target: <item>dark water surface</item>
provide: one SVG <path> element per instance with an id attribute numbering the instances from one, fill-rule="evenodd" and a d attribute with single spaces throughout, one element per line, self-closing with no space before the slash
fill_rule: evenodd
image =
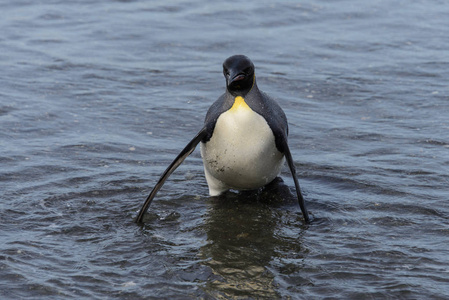
<path id="1" fill-rule="evenodd" d="M 449 38 L 449 4 L 445 1 L 354 1 L 251 1 L 223 2 L 185 1 L 2 1 L 0 16 L 0 189 L 0 298 L 7 299 L 118 298 L 122 299 L 251 298 L 315 299 L 320 298 L 400 298 L 441 299 L 449 297 Z M 279 100 L 290 121 L 290 145 L 313 223 L 305 227 L 299 207 L 287 199 L 283 204 L 276 192 L 228 193 L 221 199 L 209 198 L 198 150 L 172 175 L 153 203 L 143 228 L 133 223 L 133 218 L 163 170 L 201 127 L 207 108 L 225 89 L 220 67 L 226 57 L 239 53 L 248 55 L 255 62 L 259 87 Z M 286 167 L 283 176 L 286 186 L 294 187 Z"/>

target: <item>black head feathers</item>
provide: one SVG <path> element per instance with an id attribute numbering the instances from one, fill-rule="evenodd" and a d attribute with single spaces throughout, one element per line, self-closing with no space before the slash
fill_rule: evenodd
<path id="1" fill-rule="evenodd" d="M 244 96 L 250 91 L 254 84 L 255 80 L 255 75 L 254 73 L 255 69 L 254 65 L 251 60 L 247 57 L 243 55 L 234 55 L 225 60 L 223 64 L 223 73 L 226 79 L 226 85 L 227 89 L 232 95 L 237 96 Z"/>

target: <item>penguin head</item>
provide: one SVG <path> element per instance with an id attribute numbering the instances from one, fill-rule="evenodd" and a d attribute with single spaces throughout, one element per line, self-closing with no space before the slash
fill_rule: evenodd
<path id="1" fill-rule="evenodd" d="M 252 88 L 255 82 L 255 75 L 254 73 L 255 69 L 254 65 L 251 60 L 247 57 L 243 55 L 235 55 L 226 59 L 223 64 L 223 73 L 226 79 L 226 83 L 227 89 L 233 96 L 245 96 Z"/>

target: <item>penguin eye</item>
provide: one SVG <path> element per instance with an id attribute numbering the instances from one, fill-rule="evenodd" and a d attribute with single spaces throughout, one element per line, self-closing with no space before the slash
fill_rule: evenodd
<path id="1" fill-rule="evenodd" d="M 251 67 L 246 68 L 244 69 L 244 73 L 248 75 L 251 73 Z"/>

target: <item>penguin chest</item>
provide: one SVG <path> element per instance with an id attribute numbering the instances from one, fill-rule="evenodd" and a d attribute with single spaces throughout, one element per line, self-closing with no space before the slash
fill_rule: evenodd
<path id="1" fill-rule="evenodd" d="M 229 110 L 221 115 L 217 120 L 211 139 L 205 143 L 201 143 L 201 153 L 206 173 L 206 177 L 211 176 L 230 188 L 241 189 L 253 189 L 261 187 L 272 181 L 280 172 L 284 162 L 284 156 L 276 147 L 274 134 L 265 119 L 260 115 L 252 110 L 248 107 L 247 109 Z"/>

